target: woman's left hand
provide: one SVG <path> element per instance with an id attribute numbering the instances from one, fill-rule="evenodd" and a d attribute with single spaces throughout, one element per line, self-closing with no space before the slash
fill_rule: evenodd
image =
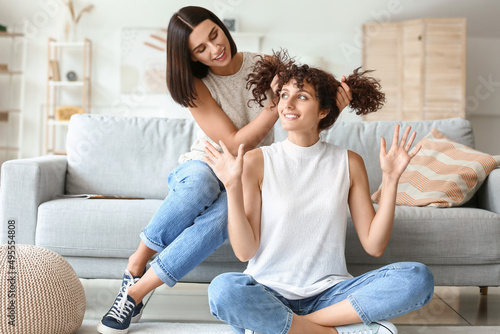
<path id="1" fill-rule="evenodd" d="M 386 142 L 384 137 L 381 138 L 380 155 L 379 154 L 381 169 L 383 174 L 393 179 L 399 180 L 399 179 L 411 160 L 420 150 L 421 146 L 418 146 L 413 149 L 411 153 L 409 152 L 416 135 L 414 131 L 408 141 L 408 137 L 411 127 L 407 127 L 400 142 L 399 141 L 399 135 L 400 125 L 397 123 L 394 133 L 392 145 L 387 153 L 386 148 Z"/>
<path id="2" fill-rule="evenodd" d="M 350 88 L 345 82 L 346 78 L 343 75 L 341 82 L 341 83 L 338 89 L 336 97 L 336 102 L 337 106 L 341 112 L 345 107 L 349 105 L 352 100 L 352 93 Z"/>

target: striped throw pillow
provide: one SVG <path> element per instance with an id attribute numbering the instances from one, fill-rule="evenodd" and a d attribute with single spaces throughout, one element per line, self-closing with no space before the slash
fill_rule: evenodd
<path id="1" fill-rule="evenodd" d="M 483 153 L 451 140 L 435 129 L 433 130 L 417 144 L 423 146 L 418 154 L 413 158 L 400 178 L 397 191 L 396 205 L 445 207 L 460 206 L 470 200 L 492 170 L 500 166 L 500 156 L 493 156 Z M 380 202 L 381 187 L 372 196 L 372 200 L 376 203 Z"/>

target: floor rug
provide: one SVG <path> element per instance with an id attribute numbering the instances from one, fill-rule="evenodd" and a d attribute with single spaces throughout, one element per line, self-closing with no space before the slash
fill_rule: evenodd
<path id="1" fill-rule="evenodd" d="M 219 334 L 233 334 L 232 330 L 228 325 L 220 324 L 194 323 L 149 322 L 132 324 L 128 334 Z M 496 326 L 417 326 L 399 325 L 397 327 L 400 334 L 466 334 L 470 333 L 489 334 L 500 334 L 500 327 Z M 82 327 L 75 334 L 93 334 L 97 333 L 96 327 L 98 320 L 84 320 Z"/>
<path id="2" fill-rule="evenodd" d="M 223 324 L 192 323 L 156 322 L 139 322 L 141 323 L 132 324 L 129 330 L 129 334 L 207 334 L 234 334 L 230 326 Z M 96 320 L 84 320 L 82 326 L 75 334 L 94 334 L 98 333 L 96 329 L 98 321 Z"/>

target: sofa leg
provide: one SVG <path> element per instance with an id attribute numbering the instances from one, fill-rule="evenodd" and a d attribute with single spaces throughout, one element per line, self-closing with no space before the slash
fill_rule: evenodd
<path id="1" fill-rule="evenodd" d="M 488 293 L 488 286 L 481 286 L 479 287 L 480 291 L 480 295 L 487 295 Z"/>

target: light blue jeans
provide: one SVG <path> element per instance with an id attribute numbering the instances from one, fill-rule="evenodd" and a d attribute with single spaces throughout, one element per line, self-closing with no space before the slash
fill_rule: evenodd
<path id="1" fill-rule="evenodd" d="M 252 276 L 239 273 L 228 273 L 217 276 L 209 286 L 209 301 L 212 314 L 217 318 L 230 325 L 235 333 L 243 334 L 245 329 L 268 334 L 288 333 L 292 322 L 293 313 L 300 315 L 306 315 L 347 299 L 365 324 L 396 317 L 417 309 L 428 303 L 432 298 L 434 287 L 433 275 L 424 264 L 410 262 L 402 262 L 385 266 L 360 276 L 339 283 L 316 296 L 300 300 L 289 300 L 270 288 L 258 283 Z"/>
<path id="2" fill-rule="evenodd" d="M 156 275 L 166 284 L 171 287 L 215 251 L 227 238 L 227 196 L 223 185 L 205 162 L 195 160 L 182 163 L 169 174 L 168 181 L 169 193 L 149 223 L 143 230 L 140 236 L 145 245 L 159 253 L 151 265 Z"/>

